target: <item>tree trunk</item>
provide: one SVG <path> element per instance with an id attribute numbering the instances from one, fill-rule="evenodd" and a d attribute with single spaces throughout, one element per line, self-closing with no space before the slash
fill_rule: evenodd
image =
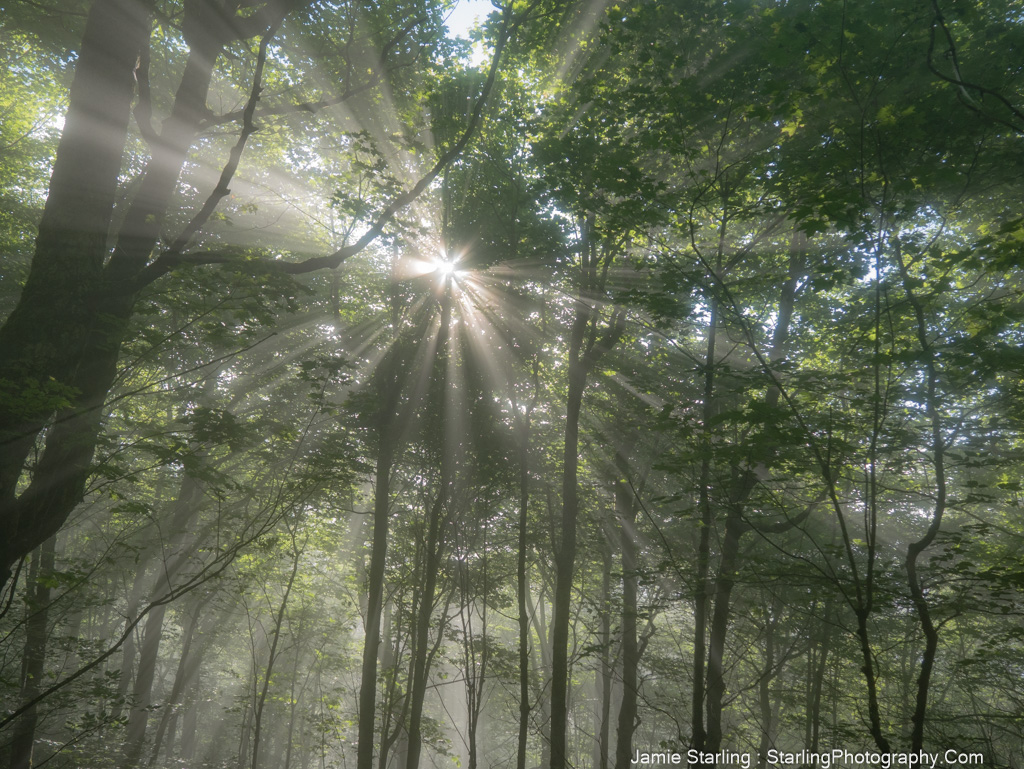
<path id="1" fill-rule="evenodd" d="M 28 617 L 26 623 L 26 636 L 21 675 L 21 702 L 29 702 L 39 695 L 43 676 L 45 672 L 46 646 L 48 631 L 50 592 L 50 581 L 54 572 L 56 536 L 46 540 L 36 553 L 28 579 Z M 37 706 L 33 705 L 23 713 L 16 723 L 11 740 L 10 769 L 30 769 L 33 765 L 33 752 L 38 715 Z"/>
<path id="2" fill-rule="evenodd" d="M 428 682 L 430 647 L 430 633 L 436 596 L 437 575 L 440 567 L 441 547 L 441 519 L 447 495 L 442 487 L 428 514 L 428 527 L 425 545 L 423 582 L 418 601 L 412 648 L 412 670 L 409 695 L 408 732 L 405 769 L 417 769 L 422 746 L 421 727 L 422 714 Z"/>
<path id="3" fill-rule="evenodd" d="M 935 486 L 933 510 L 928 528 L 920 539 L 908 544 L 905 565 L 910 593 L 924 638 L 925 645 L 921 657 L 914 711 L 912 715 L 911 750 L 917 752 L 922 750 L 924 742 L 924 730 L 931 677 L 937 651 L 939 636 L 918 570 L 918 560 L 921 554 L 931 546 L 939 532 L 947 504 L 947 484 L 945 460 L 946 442 L 938 392 L 939 373 L 936 355 L 929 337 L 929 331 L 922 304 L 912 288 L 913 283 L 897 243 L 897 261 L 906 296 L 914 312 L 919 346 L 925 358 L 926 383 L 925 408 L 930 430 L 930 449 L 934 471 Z"/>
<path id="4" fill-rule="evenodd" d="M 703 751 L 706 740 L 704 721 L 705 692 L 706 688 L 707 620 L 712 588 L 710 580 L 710 554 L 711 532 L 714 518 L 711 496 L 711 420 L 714 416 L 715 364 L 717 330 L 718 302 L 712 298 L 705 362 L 702 415 L 703 427 L 701 439 L 701 460 L 698 499 L 701 517 L 694 588 L 694 635 L 693 684 L 691 700 L 691 746 L 698 751 Z"/>
<path id="5" fill-rule="evenodd" d="M 293 548 L 293 563 L 283 596 L 275 620 L 272 642 L 269 649 L 267 666 L 264 672 L 262 685 L 254 709 L 254 720 L 251 761 L 251 769 L 258 769 L 261 744 L 263 718 L 271 680 L 277 657 L 277 651 L 280 639 L 284 616 L 299 567 L 302 552 L 295 543 L 293 534 L 292 544 Z"/>
<path id="6" fill-rule="evenodd" d="M 165 705 L 154 739 L 149 761 L 150 766 L 155 765 L 166 735 L 171 735 L 168 739 L 168 755 L 173 742 L 173 736 L 179 714 L 178 710 L 186 690 L 193 682 L 197 674 L 201 660 L 210 639 L 202 636 L 197 648 L 193 648 L 199 623 L 202 608 L 212 596 L 212 592 L 206 595 L 193 607 L 189 617 L 188 624 L 183 633 L 182 649 L 171 692 Z"/>
<path id="7" fill-rule="evenodd" d="M 813 655 L 809 655 L 810 681 L 806 718 L 807 722 L 807 730 L 805 741 L 807 748 L 812 752 L 817 752 L 820 740 L 820 718 L 822 693 L 832 635 L 831 616 L 831 598 L 825 602 L 824 613 L 821 624 L 822 631 L 817 650 L 817 658 Z"/>
<path id="8" fill-rule="evenodd" d="M 590 316 L 590 310 L 578 307 L 570 342 L 563 472 L 561 538 L 555 553 L 555 586 L 552 611 L 551 719 L 550 732 L 551 769 L 568 769 L 569 763 L 567 752 L 569 631 L 571 615 L 571 599 L 575 568 L 578 508 L 579 423 L 583 392 L 586 385 L 586 373 L 583 359 L 580 353 L 584 335 Z"/>
<path id="9" fill-rule="evenodd" d="M 743 517 L 743 509 L 757 484 L 758 473 L 765 466 L 760 462 L 757 470 L 737 463 L 730 468 L 728 507 L 717 576 L 712 590 L 708 583 L 704 595 L 713 594 L 714 603 L 707 652 L 706 697 L 706 730 L 694 729 L 694 741 L 703 736 L 703 751 L 716 754 L 720 749 L 723 733 L 722 720 L 724 696 L 726 691 L 724 654 L 729 621 L 731 597 L 738 571 L 740 542 L 748 527 Z M 797 237 L 795 233 L 790 248 L 789 271 L 780 294 L 777 323 L 773 333 L 769 360 L 774 364 L 782 361 L 794 309 L 797 285 L 803 257 L 797 247 Z M 710 524 L 713 519 L 709 486 L 711 457 L 707 456 L 702 462 L 701 494 L 702 516 L 701 549 L 698 555 L 698 570 L 707 569 L 699 563 L 701 558 L 707 557 L 705 535 L 710 536 Z M 709 368 L 705 380 L 705 426 L 713 415 L 714 383 L 713 375 L 714 357 L 714 328 L 709 331 L 708 357 L 706 362 Z M 782 395 L 777 386 L 767 388 L 764 399 L 767 406 L 774 408 Z M 694 718 L 701 705 L 694 694 Z M 695 664 L 695 687 L 701 678 Z M 697 602 L 706 604 L 707 598 Z M 703 633 L 699 627 L 695 633 Z"/>
<path id="10" fill-rule="evenodd" d="M 103 347 L 110 329 L 100 322 L 99 313 L 106 309 L 98 302 L 108 236 L 135 85 L 134 69 L 149 31 L 147 4 L 131 0 L 97 0 L 89 11 L 47 199 L 39 229 L 31 269 L 18 303 L 0 330 L 0 379 L 6 391 L 0 399 L 0 587 L 8 582 L 12 565 L 58 531 L 81 496 L 91 464 L 103 399 L 112 377 L 110 362 L 91 360 L 82 353 Z M 29 487 L 18 497 L 17 489 L 29 453 L 54 410 L 59 413 Z"/>
<path id="11" fill-rule="evenodd" d="M 616 512 L 619 521 L 620 546 L 622 554 L 622 575 L 623 597 L 621 638 L 622 658 L 622 700 L 618 716 L 615 769 L 630 769 L 633 754 L 632 747 L 633 734 L 636 726 L 638 707 L 638 671 L 640 656 L 637 634 L 638 596 L 638 562 L 636 540 L 636 507 L 631 489 L 621 477 L 615 483 Z M 625 476 L 626 462 L 624 457 L 619 453 L 615 459 L 620 476 Z"/>
<path id="12" fill-rule="evenodd" d="M 758 682 L 758 696 L 761 721 L 761 733 L 758 752 L 758 769 L 765 769 L 767 764 L 767 752 L 775 743 L 775 708 L 771 698 L 772 690 L 771 684 L 777 674 L 775 658 L 776 652 L 776 633 L 778 602 L 777 597 L 773 596 L 769 611 L 765 619 L 764 632 L 764 668 Z"/>
<path id="13" fill-rule="evenodd" d="M 121 344 L 135 301 L 134 279 L 151 256 L 188 150 L 203 115 L 213 67 L 224 41 L 210 32 L 224 25 L 211 23 L 217 11 L 203 3 L 186 3 L 183 25 L 190 53 L 171 114 L 153 148 L 139 191 L 128 210 L 111 259 L 105 267 L 108 234 L 127 131 L 128 112 L 134 92 L 136 64 L 149 33 L 148 5 L 134 0 L 97 0 L 89 15 L 69 107 L 29 277 L 17 306 L 0 331 L 0 378 L 12 382 L 16 399 L 53 381 L 58 390 L 29 410 L 0 409 L 0 499 L 4 503 L 0 529 L 0 583 L 7 581 L 11 564 L 61 527 L 83 495 L 103 417 L 104 401 L 114 381 Z M 57 411 L 31 484 L 15 499 L 15 491 L 27 454 L 55 407 L 58 395 L 71 403 Z M 62 312 L 52 312 L 58 302 Z"/>
<path id="14" fill-rule="evenodd" d="M 166 604 L 162 603 L 153 607 L 147 616 L 140 649 L 138 666 L 132 690 L 132 698 L 121 765 L 122 769 L 131 769 L 139 764 L 145 745 L 145 739 L 152 702 L 152 689 L 162 636 L 163 625 L 166 614 Z M 190 475 L 186 475 L 182 481 L 178 497 L 174 504 L 171 525 L 171 560 L 158 569 L 158 577 L 151 593 L 152 600 L 159 600 L 171 590 L 173 581 L 191 554 L 183 546 L 189 521 L 195 516 L 201 491 L 199 483 Z"/>
<path id="15" fill-rule="evenodd" d="M 528 540 L 529 458 L 531 407 L 522 416 L 520 427 L 519 454 L 519 500 L 517 554 L 518 653 L 519 671 L 519 718 L 517 740 L 516 769 L 526 769 L 527 741 L 531 708 L 529 698 L 530 670 L 530 616 L 528 611 L 529 587 L 527 568 Z"/>
<path id="16" fill-rule="evenodd" d="M 437 360 L 434 364 L 441 373 L 441 441 L 439 482 L 437 495 L 428 513 L 423 579 L 412 647 L 413 660 L 408 727 L 408 751 L 405 764 L 406 769 L 417 769 L 421 750 L 421 718 L 427 686 L 429 638 L 435 600 L 435 594 L 442 553 L 442 526 L 444 514 L 451 495 L 452 471 L 450 454 L 454 448 L 447 439 L 447 418 L 451 414 L 449 370 L 453 357 L 451 352 L 450 331 L 452 312 L 451 282 L 453 276 L 447 275 L 443 290 L 437 346 Z"/>
<path id="17" fill-rule="evenodd" d="M 575 314 L 569 336 L 567 392 L 562 481 L 562 511 L 560 523 L 560 539 L 555 548 L 555 582 L 552 609 L 550 764 L 550 769 L 568 769 L 569 759 L 567 750 L 569 661 L 569 631 L 571 620 L 571 600 L 575 569 L 579 507 L 578 471 L 579 465 L 579 431 L 581 407 L 589 373 L 597 363 L 617 342 L 623 330 L 624 315 L 621 310 L 615 310 L 600 340 L 598 301 L 603 298 L 606 276 L 620 244 L 597 243 L 596 215 L 589 214 L 580 221 L 581 241 L 580 247 L 581 265 L 580 295 L 575 301 Z"/>
<path id="18" fill-rule="evenodd" d="M 725 690 L 724 665 L 724 652 L 729 620 L 731 596 L 737 571 L 740 539 L 746 528 L 737 505 L 732 505 L 726 520 L 721 556 L 714 594 L 714 608 L 711 623 L 708 652 L 707 695 L 707 735 L 704 750 L 710 753 L 717 753 L 721 747 L 722 733 L 722 712 Z"/>
<path id="19" fill-rule="evenodd" d="M 121 651 L 121 663 L 117 689 L 117 696 L 112 711 L 112 720 L 120 722 L 124 708 L 130 706 L 128 693 L 134 679 L 133 673 L 136 653 L 136 639 L 138 631 L 137 627 L 127 636 Z M 140 559 L 126 607 L 125 622 L 125 630 L 136 621 L 146 584 L 148 573 L 145 562 Z M 112 634 L 120 632 L 120 628 L 112 629 Z"/>
<path id="20" fill-rule="evenodd" d="M 596 736 L 594 762 L 595 769 L 608 769 L 609 747 L 611 732 L 611 702 L 613 678 L 612 648 L 611 607 L 612 545 L 609 540 L 611 532 L 602 541 L 602 558 L 600 612 L 600 664 L 595 671 L 595 690 L 597 706 L 595 713 L 595 730 Z"/>
<path id="21" fill-rule="evenodd" d="M 383 403 L 377 430 L 379 442 L 375 468 L 374 501 L 370 563 L 367 572 L 367 590 L 365 602 L 364 635 L 358 708 L 357 769 L 373 769 L 378 660 L 381 641 L 381 631 L 390 512 L 391 476 L 396 448 L 394 435 L 396 419 L 394 412 L 398 399 L 398 386 L 395 360 L 388 360 L 382 373 L 384 384 Z"/>

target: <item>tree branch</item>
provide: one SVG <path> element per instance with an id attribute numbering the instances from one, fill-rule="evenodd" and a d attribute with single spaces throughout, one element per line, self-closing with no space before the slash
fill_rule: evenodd
<path id="1" fill-rule="evenodd" d="M 272 260 L 247 260 L 246 265 L 259 265 L 271 271 L 295 275 L 336 268 L 342 263 L 364 249 L 380 236 L 398 212 L 418 198 L 427 188 L 463 151 L 477 131 L 483 119 L 483 111 L 495 83 L 503 51 L 515 29 L 520 25 L 535 3 L 531 3 L 522 16 L 513 19 L 511 8 L 506 8 L 500 32 L 495 42 L 494 53 L 485 83 L 474 105 L 468 124 L 458 139 L 412 187 L 397 196 L 388 204 L 369 228 L 357 241 L 325 256 L 311 257 L 300 262 L 284 262 Z M 221 264 L 232 262 L 229 251 L 183 254 L 172 247 L 139 273 L 134 288 L 139 290 L 181 265 Z"/>
<path id="2" fill-rule="evenodd" d="M 159 142 L 159 136 L 153 124 L 152 118 L 153 116 L 149 73 L 150 57 L 150 37 L 146 41 L 141 51 L 138 65 L 136 69 L 136 80 L 138 88 L 139 99 L 133 111 L 133 115 L 142 137 L 151 148 Z"/>
<path id="3" fill-rule="evenodd" d="M 262 81 L 267 55 L 267 48 L 277 29 L 276 23 L 267 32 L 261 40 L 250 95 L 244 110 L 242 131 L 236 143 L 231 150 L 228 161 L 223 169 L 217 185 L 207 199 L 202 207 L 168 249 L 168 254 L 180 254 L 199 230 L 206 223 L 220 201 L 230 193 L 228 185 L 236 172 L 243 151 L 248 139 L 257 129 L 254 119 L 255 108 L 262 90 Z"/>
<path id="4" fill-rule="evenodd" d="M 351 86 L 347 84 L 344 91 L 331 97 L 266 108 L 258 113 L 257 119 L 263 119 L 267 117 L 305 112 L 314 114 L 332 106 L 339 105 L 379 84 L 382 79 L 381 71 L 376 71 L 365 83 L 357 86 Z M 413 19 L 382 47 L 381 54 L 381 61 L 386 60 L 392 50 L 420 24 L 427 20 L 424 16 L 418 16 Z M 209 118 L 200 125 L 202 129 L 232 123 L 243 117 L 245 108 Z"/>
<path id="5" fill-rule="evenodd" d="M 937 77 L 944 81 L 957 86 L 961 101 L 970 109 L 981 116 L 998 123 L 1017 133 L 1024 134 L 1024 111 L 1019 109 L 1000 93 L 990 88 L 965 80 L 961 74 L 958 53 L 955 41 L 936 0 L 931 0 L 934 16 L 930 31 L 929 45 L 927 55 L 927 64 L 930 71 Z M 947 44 L 947 54 L 952 64 L 953 76 L 946 75 L 935 66 L 934 54 L 937 26 L 942 32 Z M 991 96 L 1003 105 L 1020 123 L 1015 123 L 984 110 L 977 100 L 972 97 L 968 91 L 973 91 L 982 96 Z"/>

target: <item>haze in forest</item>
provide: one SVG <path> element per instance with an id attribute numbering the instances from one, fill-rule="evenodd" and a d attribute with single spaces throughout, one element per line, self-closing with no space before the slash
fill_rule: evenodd
<path id="1" fill-rule="evenodd" d="M 0 768 L 197 769 L 631 769 L 646 767 L 1019 769 L 1024 741 L 1024 519 L 1020 516 L 1024 403 L 1021 9 L 1016 0 L 834 3 L 764 0 L 603 2 L 398 0 L 0 0 Z"/>

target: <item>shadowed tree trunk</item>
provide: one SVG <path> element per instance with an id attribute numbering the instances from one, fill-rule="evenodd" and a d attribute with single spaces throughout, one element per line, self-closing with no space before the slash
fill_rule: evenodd
<path id="1" fill-rule="evenodd" d="M 437 495 L 428 512 L 426 538 L 424 545 L 424 571 L 415 623 L 415 633 L 412 646 L 413 664 L 410 688 L 410 705 L 408 721 L 408 750 L 405 763 L 406 769 L 417 769 L 422 746 L 421 727 L 423 706 L 427 688 L 429 668 L 428 664 L 430 631 L 436 599 L 435 595 L 442 556 L 444 551 L 442 529 L 451 494 L 453 465 L 451 455 L 454 448 L 447 439 L 447 420 L 452 413 L 450 368 L 455 365 L 451 347 L 450 332 L 452 317 L 452 274 L 447 274 L 444 280 L 435 362 L 431 361 L 440 373 L 441 395 L 440 444 L 440 468 Z"/>
<path id="2" fill-rule="evenodd" d="M 705 672 L 707 649 L 707 619 L 712 589 L 709 576 L 710 562 L 711 530 L 714 519 L 711 496 L 711 456 L 710 452 L 711 420 L 714 415 L 715 363 L 718 317 L 718 301 L 712 297 L 706 348 L 702 413 L 701 456 L 699 491 L 700 522 L 694 594 L 694 626 L 693 687 L 691 695 L 691 746 L 697 750 L 703 750 L 706 740 L 704 717 L 706 683 Z"/>
<path id="3" fill-rule="evenodd" d="M 7 583 L 13 563 L 57 532 L 82 494 L 91 463 L 104 395 L 112 382 L 116 349 L 112 357 L 105 347 L 119 342 L 117 321 L 100 322 L 99 311 L 108 236 L 135 87 L 134 69 L 149 32 L 148 6 L 135 0 L 96 0 L 88 16 L 44 212 L 39 227 L 31 270 L 18 304 L 0 329 L 0 379 L 5 391 L 0 399 L 0 585 Z M 29 485 L 19 496 L 17 490 L 26 459 L 55 409 L 58 417 L 47 433 L 46 448 Z M 89 348 L 100 357 L 91 359 L 82 354 Z"/>
<path id="4" fill-rule="evenodd" d="M 517 536 L 517 581 L 519 696 L 519 719 L 517 737 L 516 769 L 526 769 L 526 756 L 530 714 L 531 710 L 529 698 L 530 674 L 530 615 L 528 611 L 529 587 L 527 567 L 528 539 L 529 475 L 530 422 L 533 406 L 533 401 L 522 415 L 520 422 L 519 451 L 519 502 Z"/>
<path id="5" fill-rule="evenodd" d="M 367 590 L 360 691 L 357 756 L 357 769 L 372 769 L 376 713 L 377 673 L 378 657 L 381 641 L 381 624 L 390 510 L 390 489 L 394 452 L 391 435 L 392 421 L 389 414 L 379 432 L 379 443 L 376 462 L 374 493 L 373 529 L 370 562 L 367 572 Z"/>
<path id="6" fill-rule="evenodd" d="M 185 158 L 204 116 L 213 67 L 225 43 L 239 35 L 229 16 L 233 11 L 205 3 L 185 3 L 182 27 L 189 53 L 171 112 L 158 135 L 147 135 L 151 152 L 139 189 L 125 215 L 110 259 L 106 262 L 108 237 L 140 55 L 147 49 L 150 5 L 139 0 L 97 0 L 90 11 L 29 277 L 17 306 L 0 330 L 0 379 L 10 383 L 12 400 L 4 398 L 0 418 L 0 544 L 0 582 L 6 582 L 11 564 L 61 527 L 76 504 L 82 499 L 102 421 L 104 402 L 114 382 L 120 350 L 139 288 L 138 279 L 157 245 Z M 28 453 L 54 411 L 54 420 L 46 432 L 45 448 L 28 487 L 16 497 L 16 488 Z M 25 395 L 43 386 L 53 390 L 48 398 L 34 398 L 34 408 L 16 405 Z"/>
<path id="7" fill-rule="evenodd" d="M 924 404 L 929 426 L 931 459 L 934 475 L 933 503 L 929 525 L 921 538 L 908 544 L 904 563 L 911 596 L 925 643 L 921 656 L 913 713 L 911 719 L 911 751 L 922 751 L 931 677 L 938 647 L 939 635 L 918 569 L 918 559 L 933 543 L 939 532 L 947 505 L 946 442 L 942 413 L 940 406 L 938 358 L 934 350 L 923 306 L 913 287 L 913 281 L 897 241 L 896 260 L 906 297 L 914 313 L 918 343 L 925 360 L 926 387 Z"/>
<path id="8" fill-rule="evenodd" d="M 42 690 L 41 682 L 45 671 L 46 647 L 48 629 L 51 582 L 54 570 L 56 536 L 49 538 L 36 552 L 29 572 L 27 606 L 29 614 L 26 624 L 26 635 L 21 674 L 21 701 L 26 702 L 33 700 Z M 10 769 L 30 769 L 34 765 L 33 754 L 38 717 L 37 706 L 33 704 L 16 722 L 10 748 Z"/>
<path id="9" fill-rule="evenodd" d="M 723 706 L 726 689 L 725 672 L 725 648 L 731 610 L 731 599 L 738 572 L 741 539 L 750 528 L 744 517 L 744 509 L 758 482 L 759 474 L 765 470 L 765 460 L 756 457 L 751 465 L 734 464 L 729 469 L 726 498 L 722 500 L 726 511 L 718 569 L 713 586 L 708 585 L 713 604 L 707 650 L 706 707 L 703 751 L 714 754 L 720 750 L 723 736 Z M 783 359 L 795 305 L 797 285 L 804 257 L 799 250 L 799 237 L 795 232 L 790 245 L 788 275 L 782 286 L 778 306 L 778 317 L 772 338 L 768 361 L 774 365 Z M 714 381 L 709 370 L 705 380 L 705 417 L 713 413 L 710 407 L 714 397 Z M 771 409 L 778 405 L 781 393 L 777 386 L 768 387 L 763 402 Z M 706 486 L 701 487 L 701 504 L 710 510 L 712 500 Z M 709 357 L 705 364 L 714 367 L 714 338 L 709 331 Z M 773 530 L 782 531 L 796 524 L 802 517 L 778 525 Z M 710 481 L 702 464 L 702 481 Z"/>
<path id="10" fill-rule="evenodd" d="M 569 765 L 567 750 L 569 659 L 569 630 L 572 610 L 571 600 L 575 569 L 579 504 L 578 484 L 580 415 L 588 374 L 602 357 L 616 344 L 623 331 L 624 314 L 616 309 L 599 340 L 600 313 L 597 308 L 598 297 L 603 293 L 607 272 L 621 244 L 598 243 L 595 216 L 589 215 L 582 220 L 580 249 L 581 263 L 580 295 L 575 301 L 575 313 L 569 337 L 568 360 L 568 388 L 566 406 L 562 482 L 562 510 L 558 540 L 555 550 L 555 583 L 552 612 L 550 769 L 566 769 Z"/>
<path id="11" fill-rule="evenodd" d="M 817 752 L 819 747 L 821 718 L 821 703 L 824 680 L 827 668 L 830 646 L 833 633 L 831 599 L 826 599 L 822 616 L 819 622 L 820 634 L 808 656 L 808 690 L 806 708 L 805 746 L 812 752 Z"/>
<path id="12" fill-rule="evenodd" d="M 780 671 L 776 665 L 777 643 L 776 632 L 778 623 L 779 601 L 777 596 L 773 595 L 769 612 L 765 620 L 764 633 L 764 669 L 758 681 L 758 696 L 761 721 L 761 733 L 758 751 L 758 769 L 765 769 L 767 762 L 767 752 L 775 743 L 777 715 L 777 700 L 772 700 L 772 683 Z"/>
<path id="13" fill-rule="evenodd" d="M 253 732 L 251 762 L 251 769 L 258 769 L 260 756 L 264 714 L 274 668 L 278 658 L 278 648 L 281 638 L 281 632 L 290 595 L 294 585 L 303 551 L 296 542 L 294 531 L 290 531 L 293 551 L 292 556 L 292 565 L 281 602 L 275 617 L 272 640 L 268 653 L 268 661 L 264 672 L 262 684 L 254 707 Z"/>
<path id="14" fill-rule="evenodd" d="M 137 669 L 132 690 L 131 704 L 121 765 L 125 769 L 137 766 L 144 750 L 146 734 L 152 703 L 152 690 L 167 608 L 165 603 L 159 603 L 149 611 L 142 636 Z M 172 535 L 171 544 L 172 549 L 171 560 L 158 569 L 158 578 L 151 594 L 151 600 L 159 601 L 172 590 L 174 580 L 190 556 L 189 551 L 181 549 L 186 537 L 186 530 L 191 519 L 195 517 L 201 495 L 201 486 L 191 475 L 186 475 L 182 482 L 178 497 L 174 504 L 173 516 L 170 523 Z"/>
<path id="15" fill-rule="evenodd" d="M 171 692 L 164 707 L 154 739 L 149 761 L 150 767 L 155 764 L 166 739 L 168 756 L 173 749 L 173 739 L 179 715 L 180 707 L 188 687 L 194 684 L 204 654 L 212 639 L 209 635 L 201 634 L 197 644 L 196 637 L 202 610 L 205 605 L 215 594 L 211 591 L 200 599 L 189 612 L 188 624 L 183 631 L 182 649 Z"/>
<path id="16" fill-rule="evenodd" d="M 632 488 L 624 479 L 627 470 L 626 461 L 620 452 L 616 454 L 616 468 L 620 475 L 615 484 L 615 498 L 616 516 L 619 521 L 619 536 L 622 555 L 622 582 L 623 594 L 621 638 L 622 674 L 622 699 L 618 716 L 615 765 L 616 769 L 629 769 L 632 757 L 633 734 L 637 723 L 640 650 L 637 637 L 638 597 L 638 563 L 636 537 L 636 505 Z"/>
<path id="17" fill-rule="evenodd" d="M 596 737 L 594 749 L 594 765 L 596 769 L 608 769 L 609 749 L 611 733 L 611 706 L 613 679 L 612 640 L 611 583 L 613 558 L 610 525 L 602 542 L 601 554 L 602 558 L 600 606 L 600 664 L 595 670 L 595 688 L 597 707 L 595 711 L 596 727 Z"/>

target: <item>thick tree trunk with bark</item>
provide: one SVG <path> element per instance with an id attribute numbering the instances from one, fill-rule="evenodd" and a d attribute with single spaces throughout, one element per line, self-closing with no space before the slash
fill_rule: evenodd
<path id="1" fill-rule="evenodd" d="M 81 496 L 89 471 L 100 422 L 102 404 L 113 375 L 110 345 L 116 362 L 118 321 L 107 317 L 103 299 L 103 271 L 109 230 L 135 86 L 134 69 L 149 32 L 148 5 L 134 0 L 97 0 L 90 11 L 83 39 L 30 272 L 18 304 L 0 329 L 0 381 L 5 392 L 0 400 L 0 585 L 7 583 L 12 565 L 58 531 Z M 17 494 L 25 462 L 39 435 L 56 411 L 56 420 L 49 430 L 44 452 L 28 488 Z"/>
<path id="2" fill-rule="evenodd" d="M 10 383 L 13 407 L 0 409 L 0 584 L 7 581 L 12 563 L 60 528 L 84 492 L 103 417 L 104 402 L 114 382 L 120 350 L 136 298 L 138 276 L 152 255 L 184 162 L 206 108 L 206 100 L 215 61 L 231 33 L 218 10 L 205 3 L 186 3 L 183 29 L 190 52 L 171 114 L 159 136 L 150 137 L 152 154 L 138 192 L 126 214 L 110 261 L 105 264 L 110 225 L 135 86 L 135 68 L 149 36 L 149 4 L 138 0 L 97 0 L 90 13 L 30 274 L 18 304 L 0 331 L 0 379 Z M 54 412 L 42 455 L 28 488 L 16 497 L 16 489 L 28 452 Z M 27 394 L 47 392 L 28 405 Z"/>
<path id="3" fill-rule="evenodd" d="M 184 2 L 182 30 L 189 54 L 170 114 L 159 132 L 151 125 L 148 98 L 143 98 L 135 115 L 152 154 L 108 260 L 109 233 L 138 71 L 141 97 L 148 97 L 148 41 L 153 0 L 96 0 L 90 10 L 30 273 L 17 306 L 0 329 L 0 587 L 8 582 L 14 564 L 59 530 L 84 492 L 103 419 L 104 404 L 114 382 L 119 354 L 139 290 L 184 262 L 181 253 L 224 196 L 249 134 L 256 130 L 252 117 L 259 97 L 268 36 L 286 15 L 308 4 L 309 0 L 278 2 Z M 202 120 L 209 116 L 206 102 L 215 63 L 226 43 L 264 35 L 239 139 L 215 189 L 189 225 L 156 260 L 152 260 L 184 162 Z M 462 151 L 481 123 L 484 103 L 494 84 L 502 51 L 513 29 L 512 19 L 506 17 L 484 87 L 459 138 L 413 186 L 395 195 L 357 242 L 330 255 L 272 268 L 299 273 L 334 267 L 375 240 L 399 210 L 417 198 Z M 18 494 L 26 460 L 45 431 L 45 448 L 28 487 Z M 413 21 L 382 47 L 382 58 L 417 26 Z M 369 83 L 347 84 L 343 99 L 377 83 L 381 75 L 374 73 Z M 215 255 L 197 264 L 222 263 Z"/>

